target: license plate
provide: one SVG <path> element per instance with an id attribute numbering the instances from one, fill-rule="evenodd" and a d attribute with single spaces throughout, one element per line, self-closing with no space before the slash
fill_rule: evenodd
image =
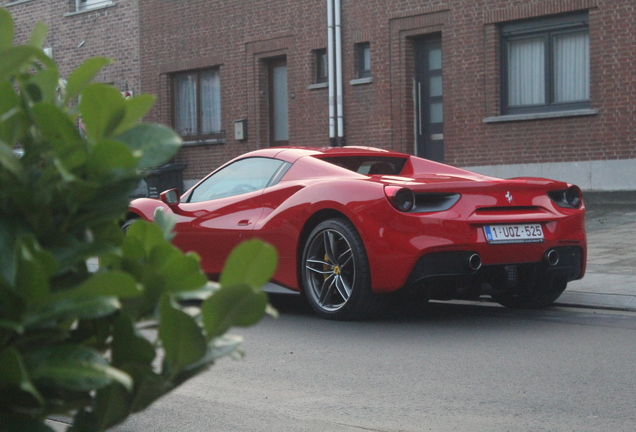
<path id="1" fill-rule="evenodd" d="M 544 240 L 544 236 L 541 224 L 515 224 L 513 225 L 488 225 L 483 227 L 487 242 L 491 244 L 518 243 L 526 243 L 541 242 Z"/>

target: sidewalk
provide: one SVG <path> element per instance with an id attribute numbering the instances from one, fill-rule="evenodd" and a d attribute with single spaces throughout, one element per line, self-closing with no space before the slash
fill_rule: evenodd
<path id="1" fill-rule="evenodd" d="M 583 279 L 569 283 L 567 289 L 555 303 L 559 305 L 584 306 L 636 311 L 636 202 L 630 204 L 622 203 L 605 203 L 586 202 L 587 209 L 586 222 L 588 245 L 587 272 Z"/>

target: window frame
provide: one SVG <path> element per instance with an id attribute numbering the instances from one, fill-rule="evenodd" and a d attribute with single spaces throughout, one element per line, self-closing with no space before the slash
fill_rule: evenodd
<path id="1" fill-rule="evenodd" d="M 111 0 L 75 0 L 75 12 L 81 12 L 96 9 L 103 8 L 111 5 L 114 2 Z"/>
<path id="2" fill-rule="evenodd" d="M 329 72 L 327 53 L 326 47 L 321 49 L 313 50 L 314 68 L 314 84 L 323 84 L 328 82 Z"/>
<path id="3" fill-rule="evenodd" d="M 178 72 L 171 74 L 170 78 L 171 96 L 171 107 L 170 105 L 172 126 L 179 135 L 186 143 L 190 142 L 213 141 L 221 141 L 225 139 L 225 130 L 223 129 L 222 116 L 221 86 L 219 85 L 218 121 L 220 126 L 219 130 L 210 132 L 202 132 L 202 115 L 203 111 L 201 101 L 202 88 L 201 83 L 201 75 L 212 72 L 217 73 L 220 82 L 220 69 L 217 67 L 205 68 Z M 196 77 L 196 132 L 191 134 L 184 134 L 178 130 L 177 123 L 177 96 L 178 92 L 177 88 L 178 78 L 184 76 L 192 75 Z"/>
<path id="4" fill-rule="evenodd" d="M 362 42 L 360 43 L 356 43 L 354 49 L 355 53 L 356 77 L 357 79 L 364 78 L 371 78 L 371 48 L 369 42 Z M 367 69 L 365 66 L 367 58 L 368 53 L 368 62 L 369 66 Z"/>
<path id="5" fill-rule="evenodd" d="M 555 84 L 554 39 L 558 36 L 567 34 L 586 33 L 589 39 L 589 16 L 587 11 L 570 14 L 560 15 L 505 23 L 500 26 L 500 58 L 501 62 L 500 73 L 501 86 L 500 101 L 502 115 L 528 114 L 577 110 L 590 108 L 590 99 L 564 102 L 557 102 L 555 95 Z M 544 80 L 544 103 L 510 106 L 509 101 L 509 42 L 543 38 Z M 590 73 L 591 66 L 589 60 L 590 56 L 588 51 L 587 73 Z M 588 81 L 588 94 L 590 84 Z"/>

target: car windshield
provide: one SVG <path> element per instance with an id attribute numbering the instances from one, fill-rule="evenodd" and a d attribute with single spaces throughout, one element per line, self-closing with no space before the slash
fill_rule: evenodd
<path id="1" fill-rule="evenodd" d="M 379 175 L 398 175 L 402 170 L 407 159 L 398 157 L 374 156 L 338 156 L 336 157 L 328 157 L 320 158 L 323 160 L 358 173 L 368 175 L 378 174 Z"/>

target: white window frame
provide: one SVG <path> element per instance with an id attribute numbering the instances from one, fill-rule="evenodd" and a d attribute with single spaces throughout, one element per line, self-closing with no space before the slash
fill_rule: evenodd
<path id="1" fill-rule="evenodd" d="M 75 10 L 78 12 L 95 9 L 104 7 L 108 6 L 112 4 L 112 0 L 75 0 Z"/>

